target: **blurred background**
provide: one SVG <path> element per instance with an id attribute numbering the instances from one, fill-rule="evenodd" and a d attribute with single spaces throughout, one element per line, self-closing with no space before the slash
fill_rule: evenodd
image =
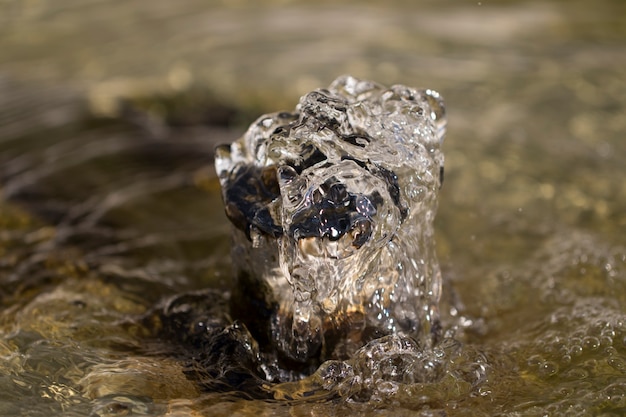
<path id="1" fill-rule="evenodd" d="M 0 410 L 13 412 L 36 403 L 42 414 L 75 408 L 80 413 L 110 404 L 112 394 L 136 395 L 127 404 L 141 404 L 139 397 L 165 403 L 198 395 L 186 382 L 176 388 L 159 387 L 146 362 L 181 373 L 168 359 L 135 358 L 132 366 L 116 357 L 132 355 L 112 341 L 139 344 L 136 334 L 117 328 L 112 322 L 145 311 L 165 295 L 211 286 L 229 287 L 228 230 L 212 165 L 214 145 L 236 139 L 263 112 L 292 109 L 301 95 L 345 73 L 389 85 L 398 83 L 440 91 L 447 103 L 446 173 L 437 220 L 437 244 L 448 291 L 445 299 L 473 323 L 462 341 L 487 352 L 503 352 L 521 372 L 501 380 L 505 364 L 491 363 L 495 377 L 483 396 L 489 403 L 469 399 L 466 407 L 488 413 L 538 410 L 595 412 L 626 409 L 626 338 L 626 180 L 626 3 L 622 0 L 498 0 L 277 1 L 125 0 L 0 0 L 0 277 L 2 369 L 16 378 L 5 381 Z M 581 341 L 595 336 L 601 316 L 614 335 L 601 350 Z M 115 370 L 117 379 L 102 381 L 103 367 Z M 562 356 L 578 350 L 585 353 L 566 364 Z M 50 361 L 50 356 L 67 355 L 73 359 Z M 602 398 L 619 399 L 611 409 Z M 557 354 L 556 342 L 571 347 Z M 78 300 L 86 305 L 75 315 Z M 91 309 L 93 296 L 101 301 Z"/>
<path id="2" fill-rule="evenodd" d="M 129 112 L 158 130 L 159 124 L 218 125 L 243 129 L 261 112 L 293 107 L 299 96 L 314 88 L 328 85 L 336 76 L 346 73 L 388 84 L 400 83 L 439 90 L 447 100 L 450 119 L 448 153 L 450 174 L 471 172 L 462 165 L 469 161 L 478 166 L 480 178 L 467 179 L 475 185 L 480 181 L 512 187 L 521 180 L 514 170 L 551 151 L 560 157 L 598 157 L 599 170 L 620 169 L 623 161 L 612 161 L 611 157 L 623 156 L 624 105 L 624 5 L 618 0 L 601 0 L 591 7 L 582 1 L 425 1 L 355 2 L 259 1 L 193 1 L 87 1 L 3 0 L 0 35 L 0 133 L 4 154 L 24 136 L 64 126 L 88 119 L 128 116 Z M 595 196 L 589 201 L 577 201 L 593 214 L 609 215 L 611 203 Z M 494 150 L 518 146 L 532 158 L 514 151 L 507 162 L 500 155 L 486 164 Z M 569 177 L 585 170 L 572 160 L 558 168 L 555 176 L 571 170 Z M 544 184 L 543 195 L 553 195 L 558 205 L 568 204 L 561 199 L 577 198 L 556 193 Z M 535 179 L 540 185 L 545 172 L 536 172 Z M 537 171 L 556 170 L 545 163 Z M 571 179 L 577 189 L 582 182 Z"/>

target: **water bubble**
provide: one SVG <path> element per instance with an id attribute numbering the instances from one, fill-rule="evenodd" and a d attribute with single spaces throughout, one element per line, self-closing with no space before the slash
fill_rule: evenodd
<path id="1" fill-rule="evenodd" d="M 613 338 L 609 336 L 602 336 L 600 339 L 600 345 L 603 346 L 612 346 L 613 344 Z"/>
<path id="2" fill-rule="evenodd" d="M 626 360 L 623 359 L 619 357 L 612 357 L 607 360 L 608 365 L 614 369 L 622 373 L 626 374 Z"/>
<path id="3" fill-rule="evenodd" d="M 540 376 L 544 377 L 548 377 L 553 376 L 557 374 L 559 370 L 559 365 L 551 361 L 545 361 L 540 365 L 539 372 Z"/>
<path id="4" fill-rule="evenodd" d="M 613 407 L 626 407 L 626 383 L 616 383 L 610 385 L 604 389 L 604 393 L 607 395 L 608 399 Z"/>
<path id="5" fill-rule="evenodd" d="M 93 410 L 93 415 L 108 417 L 130 415 L 153 415 L 153 413 L 160 411 L 148 398 L 144 398 L 131 396 L 112 395 L 100 398 L 95 403 Z"/>
<path id="6" fill-rule="evenodd" d="M 541 356 L 537 355 L 533 355 L 527 359 L 527 362 L 528 366 L 532 368 L 537 367 L 542 363 L 543 363 L 544 359 Z"/>
<path id="7" fill-rule="evenodd" d="M 566 379 L 575 380 L 584 380 L 589 376 L 589 372 L 585 369 L 581 367 L 573 367 L 563 374 Z"/>
<path id="8" fill-rule="evenodd" d="M 612 338 L 616 336 L 616 332 L 613 328 L 612 326 L 607 326 L 601 330 L 601 335 L 604 336 Z"/>
<path id="9" fill-rule="evenodd" d="M 592 336 L 588 336 L 583 339 L 583 345 L 586 350 L 597 350 L 600 346 L 600 341 L 595 337 Z"/>
<path id="10" fill-rule="evenodd" d="M 583 350 L 582 346 L 578 345 L 573 345 L 570 347 L 570 351 L 572 356 L 580 356 L 583 354 Z"/>

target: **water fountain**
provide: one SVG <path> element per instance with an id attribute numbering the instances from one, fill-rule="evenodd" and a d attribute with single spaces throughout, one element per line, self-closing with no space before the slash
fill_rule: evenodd
<path id="1" fill-rule="evenodd" d="M 232 309 L 257 339 L 270 346 L 281 358 L 300 363 L 317 363 L 321 360 L 348 358 L 368 341 L 390 334 L 407 335 L 429 346 L 440 334 L 437 307 L 441 290 L 441 276 L 434 248 L 433 222 L 437 205 L 437 194 L 443 180 L 443 156 L 441 149 L 446 123 L 442 99 L 436 91 L 415 89 L 400 85 L 387 88 L 372 82 L 343 75 L 328 87 L 304 95 L 293 113 L 282 112 L 261 116 L 237 142 L 218 148 L 216 166 L 222 188 L 226 213 L 233 226 L 233 258 L 238 279 Z"/>

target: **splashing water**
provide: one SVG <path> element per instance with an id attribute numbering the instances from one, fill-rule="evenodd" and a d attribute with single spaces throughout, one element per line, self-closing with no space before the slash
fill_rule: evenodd
<path id="1" fill-rule="evenodd" d="M 261 116 L 237 142 L 217 149 L 216 168 L 221 184 L 226 213 L 233 225 L 233 256 L 238 282 L 233 298 L 233 310 L 248 326 L 256 339 L 292 363 L 305 363 L 350 357 L 367 342 L 388 335 L 410 336 L 427 347 L 440 335 L 437 309 L 441 288 L 441 276 L 434 248 L 433 222 L 437 206 L 438 190 L 443 179 L 443 157 L 441 149 L 446 123 L 442 98 L 433 90 L 419 90 L 399 85 L 387 88 L 372 82 L 344 76 L 334 81 L 328 89 L 317 90 L 304 95 L 293 113 L 276 113 Z"/>

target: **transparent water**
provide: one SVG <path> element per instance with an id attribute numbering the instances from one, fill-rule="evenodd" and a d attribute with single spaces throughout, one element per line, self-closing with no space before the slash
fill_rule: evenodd
<path id="1" fill-rule="evenodd" d="M 0 39 L 0 161 L 3 200 L 0 204 L 0 415 L 296 415 L 622 415 L 626 407 L 625 147 L 626 57 L 624 6 L 620 1 L 583 2 L 423 3 L 350 4 L 260 3 L 253 8 L 189 1 L 176 3 L 131 1 L 121 5 L 67 0 L 59 3 L 4 1 Z M 235 140 L 255 117 L 267 111 L 293 108 L 298 96 L 345 73 L 379 81 L 434 88 L 446 98 L 449 128 L 444 146 L 446 173 L 435 224 L 435 237 L 444 281 L 441 308 L 443 329 L 457 329 L 432 350 L 420 350 L 404 339 L 387 338 L 343 363 L 329 363 L 307 380 L 265 386 L 250 379 L 233 392 L 206 373 L 216 361 L 190 368 L 195 327 L 184 334 L 167 334 L 172 316 L 223 323 L 226 308 L 212 292 L 180 298 L 209 287 L 223 295 L 232 280 L 228 221 L 223 214 L 218 181 L 212 165 L 214 145 Z M 229 337 L 246 338 L 240 330 L 233 329 Z M 203 310 L 206 299 L 216 301 Z"/>
<path id="2" fill-rule="evenodd" d="M 280 112 L 262 116 L 253 123 L 241 139 L 217 150 L 216 165 L 227 215 L 233 224 L 233 259 L 237 260 L 234 274 L 239 277 L 234 286 L 256 286 L 258 294 L 254 304 L 244 293 L 234 302 L 235 310 L 251 303 L 256 307 L 247 315 L 258 316 L 257 309 L 265 304 L 269 316 L 265 325 L 259 320 L 252 332 L 268 334 L 274 349 L 292 360 L 303 362 L 348 357 L 369 340 L 388 334 L 406 333 L 429 345 L 439 334 L 438 304 L 441 291 L 441 276 L 435 252 L 433 224 L 443 172 L 443 156 L 441 150 L 446 122 L 443 102 L 438 93 L 399 85 L 388 88 L 349 76 L 340 76 L 326 89 L 317 89 L 303 96 L 293 113 Z M 247 316 L 233 312 L 234 316 L 246 322 Z"/>

